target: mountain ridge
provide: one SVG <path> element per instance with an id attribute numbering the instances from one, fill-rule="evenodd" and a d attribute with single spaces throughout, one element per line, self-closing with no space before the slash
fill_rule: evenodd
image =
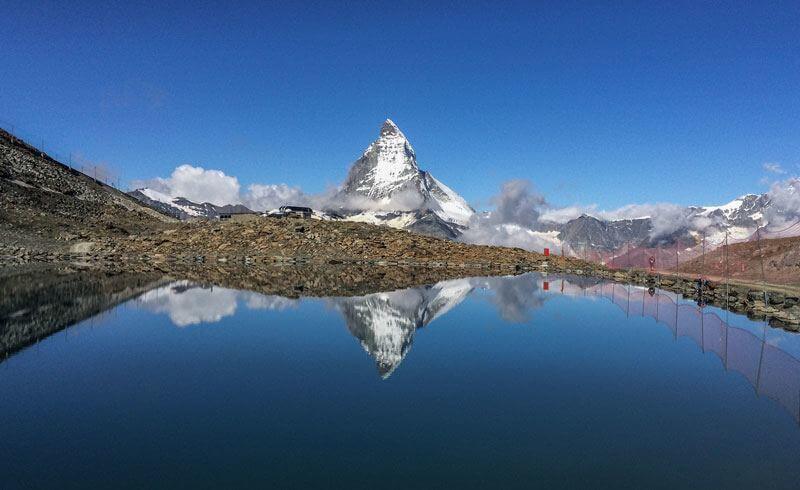
<path id="1" fill-rule="evenodd" d="M 485 217 L 487 213 L 478 213 L 455 191 L 437 179 L 429 172 L 420 168 L 416 151 L 405 134 L 393 120 L 385 119 L 377 136 L 351 165 L 344 181 L 334 196 L 321 204 L 315 216 L 381 225 L 438 237 L 456 240 L 472 227 L 489 226 L 496 230 L 476 235 L 485 241 L 490 236 L 525 234 L 527 248 L 544 246 L 576 248 L 582 247 L 610 251 L 626 245 L 648 246 L 693 246 L 704 240 L 708 243 L 719 244 L 727 237 L 736 240 L 746 239 L 765 223 L 765 211 L 772 205 L 768 194 L 746 194 L 722 205 L 695 205 L 671 208 L 668 216 L 664 210 L 629 218 L 611 219 L 587 213 L 562 223 L 539 220 L 534 224 L 485 222 L 475 217 Z M 218 206 L 208 203 L 198 203 L 162 195 L 151 189 L 137 189 L 132 194 L 163 212 L 182 219 L 197 217 L 215 218 L 224 212 L 249 212 L 244 205 Z M 515 243 L 490 240 L 476 243 L 493 243 L 511 246 Z"/>

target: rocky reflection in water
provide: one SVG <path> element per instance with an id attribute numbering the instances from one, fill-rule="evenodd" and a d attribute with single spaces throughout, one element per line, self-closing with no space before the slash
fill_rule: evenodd
<path id="1" fill-rule="evenodd" d="M 17 273 L 8 273 L 0 278 L 0 356 L 5 357 L 31 344 L 84 319 L 89 318 L 170 282 L 160 274 L 109 274 L 68 268 L 64 270 L 24 270 Z"/>

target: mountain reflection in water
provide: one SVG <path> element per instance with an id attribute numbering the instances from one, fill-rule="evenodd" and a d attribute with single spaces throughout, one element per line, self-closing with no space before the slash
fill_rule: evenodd
<path id="1" fill-rule="evenodd" d="M 600 298 L 610 301 L 631 317 L 649 317 L 668 328 L 675 338 L 688 337 L 705 353 L 711 352 L 718 357 L 726 370 L 737 372 L 745 377 L 758 395 L 764 395 L 778 402 L 800 423 L 800 360 L 796 357 L 800 352 L 800 335 L 769 328 L 765 322 L 753 322 L 739 315 L 711 307 L 700 308 L 694 301 L 684 300 L 676 293 L 596 280 L 584 277 L 543 277 L 534 273 L 520 276 L 468 278 L 444 281 L 431 285 L 353 297 L 324 298 L 326 306 L 342 315 L 348 330 L 374 360 L 380 375 L 387 379 L 406 358 L 418 330 L 449 312 L 476 290 L 487 291 L 486 298 L 497 310 L 500 317 L 511 323 L 524 323 L 549 299 L 562 295 L 575 297 Z M 142 308 L 167 315 L 179 327 L 214 322 L 234 314 L 240 306 L 253 310 L 283 310 L 314 299 L 293 299 L 222 288 L 194 285 L 185 280 L 148 291 L 137 300 Z"/>
<path id="2" fill-rule="evenodd" d="M 478 290 L 503 320 L 513 323 L 526 323 L 546 301 L 561 296 L 603 299 L 611 302 L 631 317 L 649 317 L 671 330 L 674 339 L 688 337 L 705 353 L 712 353 L 719 358 L 725 370 L 741 373 L 757 393 L 776 401 L 800 423 L 800 335 L 768 327 L 766 322 L 754 322 L 736 314 L 712 307 L 699 307 L 695 302 L 683 299 L 675 293 L 607 282 L 580 276 L 544 277 L 535 273 L 511 277 L 482 277 L 447 280 L 431 285 L 351 297 L 293 298 L 198 284 L 188 281 L 175 281 L 165 284 L 148 277 L 148 282 L 138 282 L 136 288 L 126 287 L 123 294 L 116 292 L 103 300 L 77 301 L 63 295 L 77 294 L 81 286 L 60 290 L 57 305 L 71 313 L 65 316 L 72 323 L 128 300 L 140 309 L 168 316 L 172 324 L 182 328 L 218 322 L 237 313 L 238 309 L 278 311 L 297 308 L 304 301 L 320 301 L 330 310 L 341 315 L 348 330 L 373 359 L 382 378 L 389 378 L 407 356 L 417 331 L 445 315 Z M 12 307 L 5 305 L 0 320 L 0 331 L 6 339 L 22 338 L 18 323 L 38 307 L 22 307 L 18 302 Z M 53 311 L 53 305 L 37 305 L 40 310 Z M 43 301 L 43 297 L 31 297 L 31 301 Z M 17 349 L 6 348 L 7 354 Z"/>

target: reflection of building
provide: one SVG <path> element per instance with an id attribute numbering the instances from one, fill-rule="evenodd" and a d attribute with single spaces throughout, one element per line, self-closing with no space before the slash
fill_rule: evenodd
<path id="1" fill-rule="evenodd" d="M 705 352 L 711 352 L 720 359 L 725 369 L 739 372 L 752 385 L 759 396 L 764 395 L 780 403 L 800 424 L 800 360 L 777 346 L 777 342 L 782 340 L 800 343 L 800 337 L 795 333 L 770 329 L 764 321 L 759 325 L 749 321 L 743 322 L 743 326 L 735 326 L 720 318 L 711 308 L 699 308 L 695 302 L 682 302 L 680 296 L 674 293 L 656 290 L 652 295 L 646 288 L 612 283 L 602 283 L 577 292 L 573 290 L 566 294 L 604 297 L 611 301 L 630 316 L 648 316 L 667 326 L 672 332 L 674 338 L 689 337 Z M 765 338 L 768 331 L 778 338 L 774 341 Z M 743 318 L 734 314 L 734 318 Z"/>

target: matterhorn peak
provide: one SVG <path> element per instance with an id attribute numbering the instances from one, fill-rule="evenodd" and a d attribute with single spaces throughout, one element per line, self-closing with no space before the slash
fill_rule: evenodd
<path id="1" fill-rule="evenodd" d="M 384 122 L 381 128 L 380 136 L 386 136 L 395 135 L 405 137 L 398 127 L 391 119 L 387 118 Z"/>
<path id="2" fill-rule="evenodd" d="M 347 193 L 358 193 L 373 199 L 382 199 L 387 198 L 394 192 L 418 176 L 419 172 L 414 151 L 405 136 L 393 121 L 387 119 L 382 125 L 379 138 L 369 145 L 359 160 L 353 165 L 344 186 Z"/>
<path id="3" fill-rule="evenodd" d="M 418 167 L 415 151 L 406 137 L 395 123 L 390 119 L 386 119 L 382 124 L 379 137 L 369 145 L 360 158 L 354 162 L 342 187 L 339 195 L 344 203 L 344 207 L 358 205 L 350 210 L 356 210 L 360 208 L 372 210 L 404 212 L 426 212 L 433 213 L 441 220 L 464 227 L 474 212 L 462 197 Z"/>

